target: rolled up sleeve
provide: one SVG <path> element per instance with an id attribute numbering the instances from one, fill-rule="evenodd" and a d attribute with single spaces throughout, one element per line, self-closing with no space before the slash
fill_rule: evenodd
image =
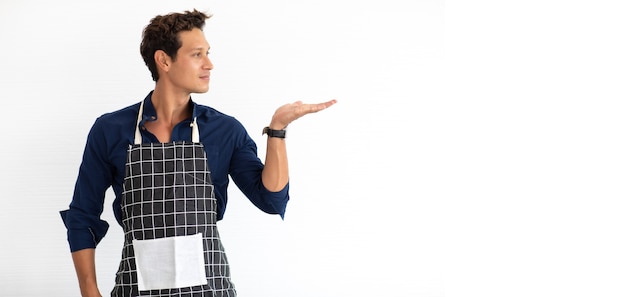
<path id="1" fill-rule="evenodd" d="M 67 230 L 67 238 L 72 252 L 88 248 L 95 248 L 108 231 L 109 225 L 107 222 L 100 219 L 103 209 L 104 200 L 106 191 L 111 185 L 113 177 L 111 166 L 106 157 L 107 147 L 103 124 L 97 119 L 89 133 L 78 175 L 75 186 L 73 197 L 68 209 L 60 212 L 64 224 Z"/>

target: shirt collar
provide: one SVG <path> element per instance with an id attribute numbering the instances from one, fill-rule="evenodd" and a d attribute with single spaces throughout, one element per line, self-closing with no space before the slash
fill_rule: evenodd
<path id="1" fill-rule="evenodd" d="M 154 91 L 150 91 L 150 92 L 146 97 L 144 100 L 145 101 L 142 119 L 142 125 L 146 120 L 150 120 L 152 121 L 156 120 L 157 116 L 156 111 L 154 107 L 151 99 L 153 92 Z M 192 119 L 197 117 L 197 104 L 190 97 L 190 101 L 192 105 L 192 115 L 190 120 L 189 118 L 190 122 Z"/>

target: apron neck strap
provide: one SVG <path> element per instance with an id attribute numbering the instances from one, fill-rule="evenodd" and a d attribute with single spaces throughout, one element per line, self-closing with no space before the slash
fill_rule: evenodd
<path id="1" fill-rule="evenodd" d="M 142 101 L 140 105 L 137 120 L 135 132 L 134 143 L 136 145 L 138 145 L 142 143 L 142 138 L 139 126 L 141 122 L 143 117 L 143 113 L 144 101 Z M 195 116 L 191 125 L 192 129 L 192 137 L 191 141 L 194 143 L 198 143 L 200 142 L 199 137 L 199 131 L 196 118 Z"/>
<path id="2" fill-rule="evenodd" d="M 200 143 L 199 130 L 197 123 L 197 118 L 195 117 L 194 116 L 193 121 L 191 124 L 192 128 L 192 137 L 191 141 L 194 143 Z"/>
<path id="3" fill-rule="evenodd" d="M 143 116 L 143 113 L 144 101 L 141 101 L 141 103 L 139 109 L 137 120 L 135 132 L 134 143 L 136 145 L 138 145 L 142 143 L 142 138 L 139 127 L 140 124 Z"/>

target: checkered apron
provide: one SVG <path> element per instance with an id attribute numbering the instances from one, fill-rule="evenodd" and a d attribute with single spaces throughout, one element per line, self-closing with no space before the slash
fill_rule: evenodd
<path id="1" fill-rule="evenodd" d="M 135 144 L 129 146 L 124 183 L 123 198 L 121 202 L 122 214 L 122 222 L 125 238 L 120 265 L 116 277 L 116 282 L 111 297 L 150 296 L 189 296 L 236 297 L 236 292 L 231 282 L 228 262 L 221 243 L 216 225 L 216 203 L 208 165 L 203 145 L 199 141 L 199 133 L 195 118 L 192 125 L 192 142 L 181 142 L 141 144 L 141 135 L 138 128 L 143 112 L 143 101 L 139 111 L 135 136 Z M 169 283 L 176 283 L 171 287 L 144 284 L 146 279 L 161 279 L 164 275 L 171 275 Z M 200 275 L 201 280 L 181 281 L 179 277 L 188 278 L 189 274 Z M 197 251 L 182 246 L 193 246 L 185 242 L 196 242 Z M 186 265 L 197 269 L 186 270 L 180 267 Z M 151 271 L 143 270 L 151 265 Z"/>

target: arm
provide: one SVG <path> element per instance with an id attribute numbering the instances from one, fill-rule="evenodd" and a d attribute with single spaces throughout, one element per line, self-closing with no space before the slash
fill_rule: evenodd
<path id="1" fill-rule="evenodd" d="M 100 293 L 97 286 L 95 264 L 95 249 L 81 249 L 83 250 L 76 251 L 72 253 L 72 257 L 77 275 L 81 292 L 81 296 L 86 297 L 101 297 Z"/>
<path id="2" fill-rule="evenodd" d="M 105 155 L 107 148 L 105 133 L 103 131 L 103 125 L 95 123 L 92 127 L 88 137 L 74 190 L 74 194 L 69 209 L 61 211 L 61 217 L 67 229 L 67 236 L 82 296 L 100 296 L 96 283 L 95 260 L 95 247 L 106 234 L 109 226 L 107 222 L 100 219 L 103 207 L 105 192 L 112 182 L 112 170 L 105 159 Z"/>
<path id="3" fill-rule="evenodd" d="M 286 185 L 289 179 L 287 154 L 286 153 L 286 147 L 285 138 L 268 137 L 267 142 L 267 151 L 264 169 L 262 173 L 262 181 L 265 188 L 272 192 L 277 192 L 283 189 Z"/>
<path id="4" fill-rule="evenodd" d="M 267 148 L 265 164 L 262 174 L 262 181 L 264 186 L 270 191 L 277 192 L 284 188 L 287 184 L 289 180 L 288 164 L 285 139 L 268 137 L 267 144 Z M 304 104 L 300 101 L 290 104 L 284 105 L 278 108 L 273 116 L 269 127 L 274 130 L 281 130 L 286 128 L 293 121 L 307 114 L 317 112 L 327 108 L 336 103 L 336 99 L 327 102 L 315 104 Z"/>

